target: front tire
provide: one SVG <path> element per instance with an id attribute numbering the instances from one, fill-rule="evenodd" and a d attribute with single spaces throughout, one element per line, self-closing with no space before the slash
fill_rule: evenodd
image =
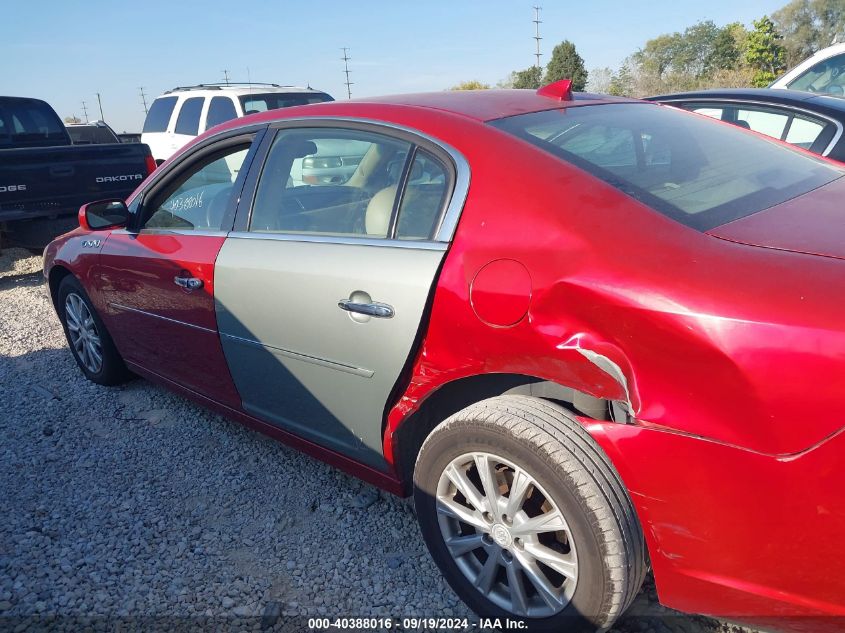
<path id="1" fill-rule="evenodd" d="M 60 283 L 57 295 L 57 310 L 71 352 L 84 375 L 93 382 L 103 385 L 116 385 L 126 381 L 130 375 L 107 330 L 82 286 L 75 277 L 68 275 Z"/>
<path id="2" fill-rule="evenodd" d="M 525 396 L 500 396 L 473 404 L 437 426 L 423 444 L 414 470 L 415 500 L 421 529 L 431 554 L 455 592 L 481 617 L 525 619 L 532 630 L 594 630 L 610 626 L 631 604 L 642 583 L 646 571 L 644 539 L 632 505 L 617 472 L 595 442 L 566 409 L 547 401 Z"/>

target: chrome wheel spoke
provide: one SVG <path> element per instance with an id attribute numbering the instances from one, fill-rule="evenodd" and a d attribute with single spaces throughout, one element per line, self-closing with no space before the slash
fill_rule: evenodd
<path id="1" fill-rule="evenodd" d="M 474 584 L 482 593 L 487 594 L 490 592 L 496 579 L 497 573 L 501 558 L 501 550 L 497 547 L 488 549 L 488 556 L 477 577 Z"/>
<path id="2" fill-rule="evenodd" d="M 575 580 L 577 572 L 577 566 L 570 556 L 555 551 L 541 544 L 525 544 L 525 554 L 546 565 L 566 578 Z"/>
<path id="3" fill-rule="evenodd" d="M 568 529 L 561 513 L 556 510 L 549 512 L 530 518 L 512 527 L 512 534 L 516 537 L 522 537 L 531 536 L 540 533 L 549 532 L 564 531 Z"/>
<path id="4" fill-rule="evenodd" d="M 527 615 L 528 605 L 528 598 L 524 582 L 524 575 L 520 573 L 521 569 L 515 558 L 511 563 L 506 566 L 509 590 L 514 612 L 519 615 Z"/>
<path id="5" fill-rule="evenodd" d="M 562 605 L 562 601 L 557 590 L 548 578 L 542 571 L 533 559 L 522 554 L 518 554 L 517 558 L 527 577 L 543 601 L 550 607 L 554 609 L 559 609 Z"/>
<path id="6" fill-rule="evenodd" d="M 474 460 L 478 473 L 482 483 L 483 491 L 488 503 L 488 511 L 495 515 L 498 515 L 498 501 L 500 494 L 498 486 L 495 460 L 491 460 L 487 454 L 475 454 Z"/>
<path id="7" fill-rule="evenodd" d="M 103 361 L 102 342 L 91 311 L 83 299 L 74 293 L 66 296 L 65 305 L 65 319 L 71 344 L 75 351 L 80 362 L 84 368 L 93 373 L 100 371 Z"/>
<path id="8" fill-rule="evenodd" d="M 445 542 L 447 546 L 454 557 L 459 557 L 478 549 L 484 545 L 482 534 L 477 533 L 466 536 L 455 536 Z"/>
<path id="9" fill-rule="evenodd" d="M 486 531 L 489 528 L 487 524 L 479 513 L 468 508 L 450 498 L 437 498 L 437 508 L 438 512 L 482 530 Z"/>
<path id="10" fill-rule="evenodd" d="M 510 491 L 504 513 L 506 515 L 512 519 L 517 512 L 521 510 L 527 496 L 532 486 L 532 480 L 520 469 L 516 469 L 513 476 L 513 480 L 510 487 Z"/>
<path id="11" fill-rule="evenodd" d="M 457 489 L 474 508 L 480 512 L 484 512 L 489 510 L 484 501 L 484 497 L 479 492 L 476 487 L 467 476 L 465 471 L 461 469 L 453 463 L 446 468 L 445 475 L 450 479 Z"/>

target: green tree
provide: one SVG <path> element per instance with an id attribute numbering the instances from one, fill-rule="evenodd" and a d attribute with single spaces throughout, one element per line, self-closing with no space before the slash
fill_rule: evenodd
<path id="1" fill-rule="evenodd" d="M 490 88 L 489 85 L 478 80 L 468 80 L 460 83 L 450 88 L 450 90 L 485 90 Z"/>
<path id="2" fill-rule="evenodd" d="M 588 74 L 581 57 L 577 52 L 575 45 L 567 39 L 553 48 L 552 56 L 546 68 L 544 83 L 550 83 L 563 79 L 571 79 L 573 91 L 583 91 L 588 79 Z"/>
<path id="3" fill-rule="evenodd" d="M 831 45 L 836 38 L 841 41 L 845 33 L 845 0 L 793 0 L 774 13 L 772 17 L 779 31 L 784 37 L 783 43 L 787 52 L 787 62 L 789 66 L 795 65 L 819 50 Z"/>
<path id="4" fill-rule="evenodd" d="M 543 83 L 543 71 L 541 67 L 537 66 L 532 66 L 526 69 L 512 73 L 512 80 L 511 87 L 521 89 L 538 89 Z"/>
<path id="5" fill-rule="evenodd" d="M 732 70 L 737 68 L 741 61 L 742 53 L 746 44 L 747 34 L 743 25 L 737 22 L 729 24 L 719 30 L 715 36 L 706 65 L 709 73 L 720 70 Z"/>
<path id="6" fill-rule="evenodd" d="M 617 96 L 631 96 L 634 92 L 634 76 L 631 67 L 631 59 L 626 59 L 622 64 L 617 72 L 611 76 L 608 93 Z"/>
<path id="7" fill-rule="evenodd" d="M 748 64 L 756 71 L 752 82 L 755 87 L 765 87 L 775 79 L 779 73 L 785 69 L 785 48 L 782 43 L 783 38 L 778 32 L 773 22 L 767 15 L 753 22 L 754 30 L 749 33 L 745 57 Z"/>

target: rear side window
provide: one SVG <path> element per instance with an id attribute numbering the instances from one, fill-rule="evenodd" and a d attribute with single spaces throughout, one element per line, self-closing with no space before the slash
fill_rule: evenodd
<path id="1" fill-rule="evenodd" d="M 151 106 L 144 123 L 143 133 L 149 133 L 166 132 L 169 121 L 178 98 L 174 96 L 170 97 L 165 97 L 157 98 Z"/>
<path id="2" fill-rule="evenodd" d="M 207 130 L 226 121 L 237 118 L 237 113 L 233 101 L 227 97 L 213 97 L 210 103 L 206 119 L 206 124 L 205 129 Z"/>
<path id="3" fill-rule="evenodd" d="M 829 164 L 769 140 L 674 109 L 647 104 L 625 103 L 575 107 L 516 116 L 494 121 L 493 125 L 583 169 L 659 212 L 693 228 L 707 230 L 797 197 L 841 177 L 845 172 Z"/>
<path id="4" fill-rule="evenodd" d="M 204 101 L 204 97 L 193 97 L 185 100 L 181 107 L 177 120 L 175 128 L 175 133 L 193 136 L 197 135 L 199 131 L 199 121 Z"/>
<path id="5" fill-rule="evenodd" d="M 245 114 L 252 114 L 265 111 L 300 105 L 306 105 L 334 100 L 328 94 L 322 93 L 263 93 L 246 95 L 239 98 Z"/>
<path id="6" fill-rule="evenodd" d="M 0 145 L 9 145 L 17 147 L 40 146 L 62 144 L 67 142 L 65 127 L 52 110 L 46 103 L 37 100 L 27 99 L 10 99 L 0 101 Z"/>

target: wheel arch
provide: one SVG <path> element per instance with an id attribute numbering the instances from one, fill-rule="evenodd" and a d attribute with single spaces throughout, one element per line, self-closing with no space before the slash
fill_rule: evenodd
<path id="1" fill-rule="evenodd" d="M 623 424 L 629 420 L 625 404 L 593 396 L 570 386 L 531 375 L 514 373 L 484 373 L 458 378 L 444 384 L 435 390 L 409 415 L 397 426 L 390 437 L 390 444 L 395 469 L 406 495 L 411 493 L 414 466 L 420 449 L 425 439 L 438 424 L 455 413 L 481 400 L 507 394 L 532 396 L 555 402 L 579 415 L 599 420 L 616 420 Z"/>
<path id="2" fill-rule="evenodd" d="M 54 308 L 58 309 L 58 295 L 59 287 L 63 279 L 68 276 L 73 274 L 70 269 L 60 264 L 53 265 L 49 271 L 48 280 L 49 292 Z"/>

